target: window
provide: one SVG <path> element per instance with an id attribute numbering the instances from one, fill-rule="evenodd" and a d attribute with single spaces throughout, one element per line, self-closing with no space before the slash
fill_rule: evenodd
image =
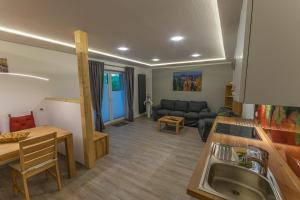
<path id="1" fill-rule="evenodd" d="M 117 74 L 113 74 L 111 75 L 112 83 L 112 91 L 119 91 L 123 90 L 123 81 L 122 79 L 123 75 L 118 73 Z"/>

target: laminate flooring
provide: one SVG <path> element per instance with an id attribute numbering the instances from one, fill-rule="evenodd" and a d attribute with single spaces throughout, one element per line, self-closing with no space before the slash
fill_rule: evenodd
<path id="1" fill-rule="evenodd" d="M 95 168 L 89 170 L 78 164 L 77 167 L 77 176 L 71 179 L 67 178 L 64 156 L 60 158 L 60 166 L 62 178 L 62 190 L 57 193 L 55 181 L 50 177 L 46 177 L 44 173 L 31 178 L 29 182 L 30 195 L 32 200 L 139 200 L 192 200 L 193 198 L 186 194 L 186 189 L 189 181 L 194 169 L 203 145 L 196 128 L 185 127 L 178 135 L 171 131 L 165 131 L 161 132 L 157 131 L 157 124 L 152 120 L 142 117 L 127 125 L 119 127 L 111 126 L 104 131 L 110 134 L 110 154 L 97 161 Z M 8 167 L 3 166 L 0 170 L 0 200 L 16 200 L 23 198 L 14 196 Z"/>

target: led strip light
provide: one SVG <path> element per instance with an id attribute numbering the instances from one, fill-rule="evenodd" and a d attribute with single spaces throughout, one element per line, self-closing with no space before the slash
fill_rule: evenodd
<path id="1" fill-rule="evenodd" d="M 222 31 L 217 0 L 216 0 L 212 2 L 213 7 L 213 11 L 215 12 L 216 19 L 216 24 L 218 28 L 218 35 L 220 42 L 223 57 L 219 58 L 204 59 L 188 61 L 171 62 L 165 63 L 160 63 L 154 64 L 143 62 L 138 60 L 130 59 L 125 57 L 119 56 L 105 52 L 97 50 L 91 49 L 89 47 L 88 51 L 91 53 L 98 54 L 100 55 L 118 59 L 131 62 L 148 66 L 152 67 L 170 65 L 184 64 L 195 63 L 200 63 L 214 61 L 225 61 L 226 59 L 224 46 L 223 41 Z M 51 43 L 55 44 L 72 48 L 76 48 L 74 44 L 69 43 L 53 39 L 46 37 L 33 34 L 13 29 L 1 26 L 0 27 L 0 31 L 13 34 L 22 36 L 34 39 Z"/>
<path id="2" fill-rule="evenodd" d="M 152 64 L 128 58 L 115 55 L 101 51 L 88 48 L 90 49 L 87 50 L 91 53 L 99 54 L 100 55 L 118 59 L 131 62 L 148 66 L 153 67 L 157 66 L 172 65 L 180 64 L 197 63 L 213 61 L 219 61 L 226 60 L 226 58 L 218 58 L 206 59 L 187 61 L 174 62 L 164 63 Z M 34 39 L 51 43 L 63 46 L 72 48 L 76 48 L 74 44 L 69 43 L 41 36 L 21 31 L 0 26 L 0 31 L 13 34 L 22 36 Z"/>
<path id="3" fill-rule="evenodd" d="M 151 66 L 155 67 L 156 66 L 174 65 L 175 64 L 184 64 L 199 63 L 200 61 L 203 62 L 218 61 L 224 61 L 227 59 L 225 58 L 213 58 L 209 59 L 195 60 L 190 61 L 186 61 L 174 62 L 166 63 L 152 64 Z"/>
<path id="4" fill-rule="evenodd" d="M 37 79 L 45 81 L 49 81 L 49 79 L 44 77 L 37 76 L 25 74 L 17 73 L 6 73 L 0 72 L 0 75 L 7 75 L 16 76 L 30 78 Z"/>

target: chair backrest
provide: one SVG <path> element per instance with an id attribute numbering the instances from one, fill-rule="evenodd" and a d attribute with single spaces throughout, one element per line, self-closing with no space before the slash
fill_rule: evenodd
<path id="1" fill-rule="evenodd" d="M 22 171 L 25 171 L 31 168 L 37 167 L 49 162 L 53 161 L 57 159 L 57 133 L 55 132 L 49 134 L 37 137 L 27 139 L 19 142 L 20 152 L 20 166 Z"/>
<path id="2" fill-rule="evenodd" d="M 34 128 L 36 126 L 35 123 L 34 118 L 32 110 L 31 113 L 28 115 L 13 117 L 9 114 L 9 118 L 10 132 L 20 131 L 25 129 Z"/>

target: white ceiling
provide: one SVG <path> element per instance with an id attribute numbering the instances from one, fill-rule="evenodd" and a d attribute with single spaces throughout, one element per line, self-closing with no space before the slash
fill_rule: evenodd
<path id="1" fill-rule="evenodd" d="M 73 32 L 79 29 L 85 31 L 89 34 L 89 47 L 96 50 L 150 64 L 156 64 L 151 59 L 155 57 L 161 58 L 158 63 L 165 63 L 220 58 L 224 58 L 223 44 L 220 36 L 223 37 L 226 56 L 227 60 L 233 58 L 242 0 L 218 0 L 218 5 L 215 0 L 42 0 L 28 0 L 24 1 L 14 0 L 0 0 L 1 9 L 0 16 L 0 27 L 5 27 L 69 43 L 74 43 Z M 74 49 L 0 31 L 0 39 L 24 44 L 73 53 Z M 170 41 L 170 37 L 177 34 L 184 36 L 185 40 L 176 44 Z M 130 48 L 129 52 L 121 52 L 116 49 L 122 44 Z M 193 58 L 189 56 L 196 52 L 203 55 L 199 58 Z M 93 54 L 92 57 L 109 58 L 105 56 Z M 221 19 L 221 29 L 219 24 Z"/>

